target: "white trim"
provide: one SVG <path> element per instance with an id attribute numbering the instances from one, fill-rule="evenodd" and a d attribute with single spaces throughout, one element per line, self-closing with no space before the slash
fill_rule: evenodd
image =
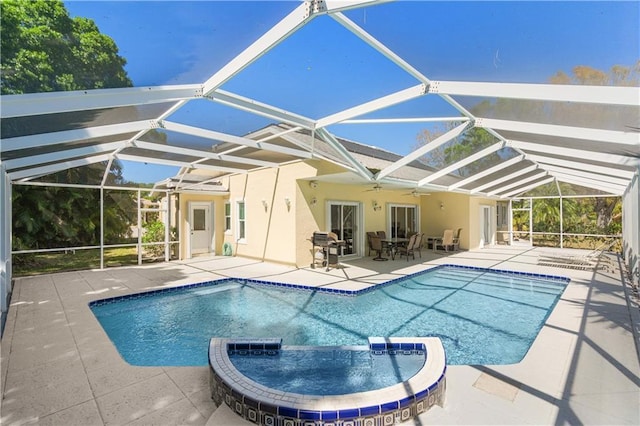
<path id="1" fill-rule="evenodd" d="M 243 198 L 239 198 L 234 201 L 232 210 L 232 214 L 234 219 L 234 239 L 236 243 L 241 244 L 247 244 L 247 201 Z M 244 207 L 244 220 L 243 218 L 244 226 L 244 236 L 240 238 L 240 227 L 239 206 L 241 202 Z"/>

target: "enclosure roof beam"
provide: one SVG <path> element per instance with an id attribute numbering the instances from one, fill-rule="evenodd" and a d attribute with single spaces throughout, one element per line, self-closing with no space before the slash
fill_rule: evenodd
<path id="1" fill-rule="evenodd" d="M 588 151 L 580 149 L 568 148 L 561 146 L 552 145 L 514 140 L 508 140 L 507 145 L 526 152 L 531 151 L 546 153 L 568 157 L 576 159 L 595 160 L 604 163 L 610 163 L 623 166 L 636 167 L 640 164 L 640 159 L 636 157 L 612 154 L 601 152 Z"/>
<path id="2" fill-rule="evenodd" d="M 542 166 L 542 168 L 552 173 L 560 173 L 569 176 L 574 176 L 583 178 L 606 184 L 609 183 L 625 187 L 629 184 L 629 180 L 608 174 L 602 174 L 593 172 L 588 169 L 583 169 L 579 170 L 571 168 L 548 165 Z"/>
<path id="3" fill-rule="evenodd" d="M 627 186 L 609 185 L 595 182 L 591 180 L 581 178 L 558 173 L 552 173 L 558 180 L 569 183 L 599 190 L 613 194 L 618 195 L 622 195 Z"/>
<path id="4" fill-rule="evenodd" d="M 133 132 L 151 128 L 153 123 L 148 120 L 115 124 L 55 132 L 15 137 L 2 140 L 2 151 L 11 151 L 36 148 L 48 146 L 86 139 L 89 139 Z"/>
<path id="5" fill-rule="evenodd" d="M 2 95 L 2 108 L 0 112 L 1 118 L 6 118 L 98 109 L 119 107 L 176 101 L 187 99 L 194 99 L 202 96 L 202 84 L 192 84 L 190 85 L 179 85 L 121 88 L 39 93 L 12 95 Z"/>
<path id="6" fill-rule="evenodd" d="M 407 123 L 421 123 L 438 122 L 436 123 L 445 122 L 466 122 L 470 120 L 470 118 L 465 116 L 455 116 L 451 117 L 423 117 L 401 118 L 388 118 L 366 119 L 353 119 L 341 121 L 340 124 L 384 124 Z"/>
<path id="7" fill-rule="evenodd" d="M 78 159 L 60 162 L 43 166 L 19 170 L 12 172 L 8 174 L 11 180 L 28 179 L 53 173 L 72 168 L 103 162 L 107 162 L 112 154 L 103 154 L 101 155 L 91 156 Z"/>
<path id="8" fill-rule="evenodd" d="M 505 142 L 498 142 L 471 155 L 450 165 L 450 166 L 443 168 L 427 177 L 422 179 L 418 182 L 418 186 L 424 185 L 450 173 L 476 161 L 484 157 L 501 149 L 505 146 Z"/>
<path id="9" fill-rule="evenodd" d="M 551 176 L 547 178 L 540 181 L 535 182 L 531 184 L 521 188 L 517 188 L 517 189 L 511 192 L 503 194 L 500 195 L 500 198 L 510 198 L 515 195 L 523 193 L 529 190 L 539 186 L 544 185 L 552 181 L 557 178 Z"/>
<path id="10" fill-rule="evenodd" d="M 201 128 L 164 120 L 159 123 L 159 126 L 167 130 L 188 134 L 216 141 L 221 141 L 253 148 L 266 150 L 294 156 L 301 158 L 312 158 L 311 152 L 280 146 L 275 144 L 263 143 L 247 138 Z"/>
<path id="11" fill-rule="evenodd" d="M 197 157 L 202 157 L 201 161 L 208 160 L 214 160 L 225 161 L 242 164 L 254 165 L 260 167 L 278 167 L 277 163 L 265 161 L 239 156 L 234 156 L 180 147 L 169 145 L 140 141 L 136 141 L 132 144 L 138 148 L 162 152 L 169 152 L 182 155 Z"/>
<path id="12" fill-rule="evenodd" d="M 107 152 L 112 152 L 126 145 L 126 141 L 118 141 L 116 142 L 106 143 L 73 149 L 70 149 L 43 154 L 36 155 L 17 158 L 3 161 L 8 171 L 24 168 L 37 166 L 49 163 L 64 161 L 75 158 L 94 155 Z"/>
<path id="13" fill-rule="evenodd" d="M 541 164 L 544 168 L 544 165 L 552 165 L 577 169 L 584 169 L 588 168 L 591 172 L 608 175 L 613 175 L 627 179 L 631 179 L 635 172 L 616 169 L 615 167 L 606 167 L 587 163 L 578 161 L 565 160 L 541 155 L 526 154 L 526 158 Z"/>
<path id="14" fill-rule="evenodd" d="M 534 164 L 523 168 L 514 172 L 496 179 L 491 180 L 490 182 L 473 188 L 470 191 L 471 194 L 482 192 L 483 190 L 517 178 L 517 177 L 535 170 L 538 169 L 538 166 Z"/>
<path id="15" fill-rule="evenodd" d="M 318 120 L 316 126 L 318 128 L 322 128 L 336 123 L 385 108 L 422 96 L 426 93 L 426 84 L 420 84 L 373 100 L 325 117 Z"/>
<path id="16" fill-rule="evenodd" d="M 218 89 L 206 97 L 207 99 L 258 115 L 266 117 L 291 124 L 295 126 L 299 126 L 307 129 L 311 129 L 315 127 L 315 122 L 313 119 L 297 114 L 245 97 Z"/>
<path id="17" fill-rule="evenodd" d="M 430 82 L 428 78 L 415 68 L 359 26 L 341 13 L 333 13 L 331 17 L 362 40 L 389 60 L 421 82 L 428 85 Z"/>
<path id="18" fill-rule="evenodd" d="M 409 154 L 405 156 L 383 169 L 377 174 L 376 179 L 379 180 L 387 176 L 402 167 L 416 160 L 425 155 L 429 152 L 441 146 L 460 135 L 472 125 L 471 121 L 462 123 L 438 137 Z"/>
<path id="19" fill-rule="evenodd" d="M 373 176 L 371 172 L 351 155 L 347 149 L 340 143 L 337 140 L 332 134 L 325 129 L 321 128 L 316 130 L 316 134 L 336 151 L 341 154 L 344 159 L 349 163 L 356 172 L 360 176 L 367 180 L 373 180 Z"/>
<path id="20" fill-rule="evenodd" d="M 215 90 L 268 52 L 309 21 L 315 17 L 312 10 L 310 2 L 302 2 L 295 9 L 282 19 L 242 52 L 227 63 L 204 83 L 204 94 L 209 95 Z"/>
<path id="21" fill-rule="evenodd" d="M 533 181 L 544 177 L 548 175 L 549 173 L 543 170 L 540 170 L 536 173 L 526 178 L 520 179 L 513 183 L 502 186 L 497 189 L 487 193 L 489 195 L 497 195 L 512 188 L 516 187 L 525 183 Z"/>
<path id="22" fill-rule="evenodd" d="M 488 176 L 501 170 L 516 164 L 524 160 L 524 155 L 520 155 L 509 160 L 504 161 L 481 172 L 476 173 L 454 184 L 450 185 L 447 189 L 451 191 L 455 189 L 466 185 L 484 177 Z"/>
<path id="23" fill-rule="evenodd" d="M 640 98 L 640 87 L 624 87 L 602 86 L 546 84 L 498 83 L 483 82 L 437 81 L 432 80 L 429 91 L 430 93 L 445 94 L 457 96 L 491 97 L 500 98 L 520 99 L 561 102 L 572 102 L 597 104 L 637 106 Z"/>
<path id="24" fill-rule="evenodd" d="M 243 169 L 217 166 L 200 164 L 201 163 L 195 162 L 190 163 L 188 162 L 152 157 L 147 157 L 139 155 L 130 155 L 121 153 L 117 155 L 117 159 L 135 162 L 151 162 L 155 164 L 159 164 L 171 166 L 184 167 L 207 170 L 227 172 L 228 173 L 236 173 L 240 174 L 247 173 L 247 170 Z"/>
<path id="25" fill-rule="evenodd" d="M 640 133 L 634 132 L 627 132 L 592 128 L 588 128 L 536 123 L 519 121 L 514 121 L 485 118 L 477 118 L 476 127 L 489 128 L 500 130 L 537 134 L 555 137 L 562 137 L 589 140 L 607 143 L 612 143 L 628 145 L 640 151 Z"/>

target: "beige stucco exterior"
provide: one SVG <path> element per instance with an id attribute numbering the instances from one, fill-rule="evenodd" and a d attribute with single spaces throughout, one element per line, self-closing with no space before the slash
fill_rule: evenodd
<path id="1" fill-rule="evenodd" d="M 270 168 L 225 178 L 221 186 L 228 190 L 218 195 L 182 193 L 180 197 L 180 212 L 181 258 L 188 257 L 189 213 L 189 202 L 212 202 L 213 246 L 216 254 L 222 254 L 224 242 L 231 244 L 233 255 L 299 266 L 308 266 L 314 261 L 311 238 L 314 231 L 328 231 L 329 203 L 334 202 L 356 203 L 359 209 L 362 228 L 359 234 L 357 255 L 367 255 L 365 236 L 367 231 L 389 230 L 389 207 L 393 205 L 416 206 L 419 214 L 419 231 L 428 236 L 442 236 L 444 230 L 461 228 L 460 249 L 476 248 L 480 245 L 481 208 L 486 205 L 491 207 L 491 215 L 495 214 L 495 201 L 457 193 L 437 192 L 416 197 L 410 194 L 410 190 L 396 189 L 371 190 L 372 185 L 348 184 L 324 181 L 322 177 L 345 171 L 332 163 L 316 160 L 294 162 L 275 168 Z M 237 204 L 244 200 L 246 216 L 246 238 L 238 239 L 237 216 Z M 225 230 L 225 202 L 231 205 L 231 229 Z"/>

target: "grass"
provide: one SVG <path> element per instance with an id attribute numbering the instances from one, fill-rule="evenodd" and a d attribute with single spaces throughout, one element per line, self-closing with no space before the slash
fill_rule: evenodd
<path id="1" fill-rule="evenodd" d="M 67 271 L 94 269 L 100 268 L 100 249 L 86 249 L 84 250 L 79 250 L 29 254 L 18 254 L 13 256 L 13 273 L 15 277 L 46 274 Z M 130 265 L 136 265 L 138 261 L 137 251 L 136 247 L 126 247 L 124 248 L 106 248 L 104 252 L 105 254 L 105 266 L 110 267 Z"/>

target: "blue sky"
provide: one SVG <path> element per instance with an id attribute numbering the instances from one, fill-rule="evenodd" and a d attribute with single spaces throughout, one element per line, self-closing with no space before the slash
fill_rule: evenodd
<path id="1" fill-rule="evenodd" d="M 559 70 L 569 73 L 575 65 L 586 65 L 605 70 L 614 65 L 631 65 L 640 59 L 640 2 L 462 2 L 402 1 L 348 12 L 347 16 L 380 40 L 431 79 L 477 81 L 544 83 Z M 193 2 L 73 1 L 64 3 L 72 16 L 84 16 L 94 20 L 102 32 L 113 38 L 127 61 L 126 70 L 136 86 L 201 83 L 293 9 L 298 2 L 197 1 Z M 224 89 L 315 118 L 319 118 L 363 102 L 415 85 L 417 81 L 390 64 L 331 19 L 314 20 L 225 85 Z M 266 120 L 204 102 L 190 104 L 171 119 L 237 134 L 243 134 L 267 124 Z M 329 129 L 338 135 L 405 154 L 416 144 L 416 136 L 424 125 L 363 127 L 350 125 L 335 126 Z M 378 114 L 387 118 L 396 114 L 453 116 L 454 111 L 438 98 L 428 97 Z M 168 176 L 175 170 L 126 163 L 125 177 L 135 180 L 155 181 Z"/>

